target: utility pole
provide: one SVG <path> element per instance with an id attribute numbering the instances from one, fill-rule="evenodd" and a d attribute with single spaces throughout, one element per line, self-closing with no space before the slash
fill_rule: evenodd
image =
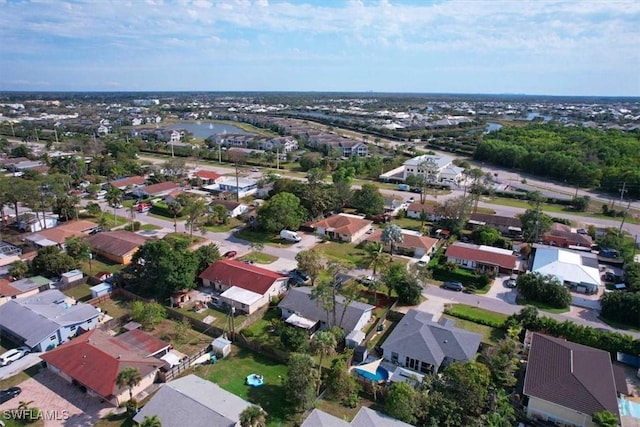
<path id="1" fill-rule="evenodd" d="M 276 169 L 279 170 L 279 147 L 276 147 Z"/>
<path id="2" fill-rule="evenodd" d="M 174 146 L 172 141 L 170 141 L 171 149 L 171 157 L 174 158 Z"/>
<path id="3" fill-rule="evenodd" d="M 622 231 L 623 226 L 625 222 L 627 214 L 630 208 L 631 204 L 631 200 L 629 200 L 627 208 L 623 211 L 622 220 L 619 229 L 620 234 Z"/>
<path id="4" fill-rule="evenodd" d="M 619 191 L 621 195 L 620 196 L 620 205 L 622 206 L 624 195 L 628 190 L 626 188 L 626 181 L 625 183 L 624 181 L 623 186 Z"/>

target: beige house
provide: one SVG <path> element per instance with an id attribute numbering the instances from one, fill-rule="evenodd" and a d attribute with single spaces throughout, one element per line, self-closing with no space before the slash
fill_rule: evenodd
<path id="1" fill-rule="evenodd" d="M 69 382 L 78 385 L 85 391 L 87 395 L 105 400 L 115 406 L 119 406 L 129 400 L 129 389 L 125 387 L 120 387 L 116 384 L 118 373 L 127 368 L 134 368 L 140 373 L 142 380 L 131 389 L 134 398 L 154 383 L 156 379 L 158 371 L 166 363 L 154 356 L 170 346 L 169 344 L 138 330 L 134 336 L 128 333 L 113 337 L 99 329 L 94 329 L 46 353 L 41 356 L 50 370 Z"/>
<path id="2" fill-rule="evenodd" d="M 528 398 L 527 415 L 531 418 L 567 426 L 596 427 L 591 418 L 594 413 L 608 410 L 620 419 L 617 399 L 619 393 L 628 394 L 625 379 L 619 377 L 619 371 L 613 368 L 609 354 L 604 351 L 557 338 L 533 332 L 530 336 L 530 348 L 523 392 Z"/>
<path id="3" fill-rule="evenodd" d="M 98 233 L 90 237 L 87 241 L 91 246 L 93 250 L 96 254 L 116 263 L 126 265 L 131 263 L 133 255 L 137 252 L 138 248 L 146 242 L 147 238 L 138 234 L 129 231 L 119 230 L 118 231 L 104 232 Z"/>
<path id="4" fill-rule="evenodd" d="M 345 242 L 356 242 L 362 239 L 371 227 L 373 222 L 360 216 L 342 213 L 336 214 L 312 224 L 316 228 L 318 236 L 326 236 L 332 240 L 337 240 Z"/>

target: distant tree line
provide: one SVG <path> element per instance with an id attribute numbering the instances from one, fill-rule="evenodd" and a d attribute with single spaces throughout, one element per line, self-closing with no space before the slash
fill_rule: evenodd
<path id="1" fill-rule="evenodd" d="M 640 131 L 624 132 L 614 130 L 602 130 L 552 125 L 533 124 L 525 127 L 506 127 L 486 135 L 478 144 L 474 153 L 474 159 L 516 169 L 539 176 L 552 178 L 582 187 L 598 186 L 608 192 L 616 193 L 623 182 L 627 183 L 628 190 L 627 197 L 636 198 L 640 197 Z"/>

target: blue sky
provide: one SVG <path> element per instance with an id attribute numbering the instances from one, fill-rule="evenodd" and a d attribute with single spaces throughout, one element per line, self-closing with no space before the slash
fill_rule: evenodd
<path id="1" fill-rule="evenodd" d="M 512 93 L 568 95 L 640 96 L 640 0 L 557 1 L 536 0 L 486 1 L 384 1 L 226 0 L 102 0 L 80 1 L 40 0 L 0 0 L 0 90 L 69 91 L 340 91 L 482 93 Z"/>

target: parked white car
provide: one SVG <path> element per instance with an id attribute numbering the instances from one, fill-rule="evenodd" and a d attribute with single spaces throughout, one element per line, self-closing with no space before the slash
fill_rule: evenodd
<path id="1" fill-rule="evenodd" d="M 30 352 L 30 348 L 26 347 L 17 347 L 19 348 L 12 349 L 6 352 L 0 356 L 0 366 L 5 366 L 11 363 L 20 359 Z"/>

